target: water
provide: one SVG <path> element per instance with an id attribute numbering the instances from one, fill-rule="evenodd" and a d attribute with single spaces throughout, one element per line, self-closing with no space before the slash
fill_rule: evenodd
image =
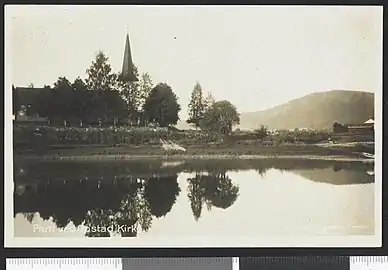
<path id="1" fill-rule="evenodd" d="M 14 173 L 15 177 L 14 200 L 14 225 L 15 237 L 114 237 L 183 236 L 276 235 L 314 235 L 321 234 L 374 235 L 374 176 L 367 173 L 373 171 L 374 164 L 329 161 L 265 159 L 266 160 L 234 160 L 212 161 L 199 160 L 166 162 L 161 160 L 129 161 L 31 161 L 15 160 Z"/>

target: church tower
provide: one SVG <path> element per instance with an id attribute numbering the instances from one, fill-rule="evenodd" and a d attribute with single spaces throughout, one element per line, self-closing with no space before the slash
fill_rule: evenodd
<path id="1" fill-rule="evenodd" d="M 134 82 L 139 80 L 137 79 L 134 73 L 131 52 L 129 37 L 129 34 L 127 34 L 126 39 L 124 55 L 122 70 L 120 79 L 124 81 Z"/>

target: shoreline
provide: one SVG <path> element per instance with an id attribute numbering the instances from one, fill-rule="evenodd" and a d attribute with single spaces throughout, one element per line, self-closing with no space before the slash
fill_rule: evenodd
<path id="1" fill-rule="evenodd" d="M 374 159 L 363 156 L 363 152 L 369 152 L 371 148 L 356 146 L 351 147 L 339 145 L 332 146 L 330 145 L 320 146 L 316 144 L 285 144 L 277 146 L 267 146 L 260 144 L 247 144 L 236 143 L 232 144 L 215 145 L 211 144 L 199 144 L 183 145 L 187 151 L 167 151 L 163 149 L 161 145 L 155 144 L 131 145 L 121 145 L 117 146 L 107 145 L 52 145 L 48 147 L 26 148 L 27 149 L 14 148 L 14 159 L 30 160 L 130 160 L 139 159 L 147 160 L 151 159 L 168 160 L 257 160 L 269 159 L 320 160 L 354 161 L 372 163 Z"/>
<path id="2" fill-rule="evenodd" d="M 234 160 L 251 160 L 274 159 L 280 159 L 321 160 L 340 161 L 351 162 L 374 163 L 374 159 L 356 157 L 352 157 L 344 155 L 329 155 L 325 156 L 313 155 L 271 155 L 232 155 L 228 154 L 218 155 L 189 155 L 185 154 L 179 155 L 156 155 L 158 154 L 150 155 L 131 155 L 127 154 L 117 155 L 112 155 L 104 154 L 102 155 L 84 155 L 80 156 L 76 155 L 61 156 L 53 155 L 44 156 L 32 155 L 25 156 L 17 155 L 13 156 L 17 159 L 30 160 L 54 160 L 61 161 L 59 160 L 68 161 L 93 161 L 116 160 L 135 160 L 133 159 L 142 160 L 156 159 L 169 160 Z"/>

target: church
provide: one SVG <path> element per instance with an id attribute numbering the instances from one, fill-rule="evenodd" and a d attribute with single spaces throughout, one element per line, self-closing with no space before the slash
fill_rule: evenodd
<path id="1" fill-rule="evenodd" d="M 40 116 L 34 112 L 33 107 L 37 97 L 46 88 L 39 88 L 32 85 L 28 87 L 24 87 L 16 86 L 12 85 L 12 92 L 13 104 L 15 104 L 15 96 L 17 96 L 17 102 L 20 106 L 20 110 L 13 115 L 13 120 L 19 123 L 38 123 L 47 124 L 49 119 Z M 132 56 L 129 37 L 129 35 L 127 32 L 125 43 L 124 55 L 123 60 L 123 64 L 121 70 L 119 79 L 123 81 L 138 81 L 138 78 L 134 75 Z"/>

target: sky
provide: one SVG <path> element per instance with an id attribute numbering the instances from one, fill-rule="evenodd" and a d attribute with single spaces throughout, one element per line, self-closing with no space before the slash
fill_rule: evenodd
<path id="1" fill-rule="evenodd" d="M 6 71 L 11 73 L 10 77 L 15 86 L 26 86 L 32 83 L 37 87 L 53 84 L 61 75 L 72 81 L 77 77 L 86 78 L 86 70 L 91 64 L 99 50 L 105 51 L 114 72 L 119 72 L 122 66 L 126 34 L 129 33 L 133 60 L 141 73 L 149 72 L 155 84 L 166 81 L 177 95 L 182 106 L 181 119 L 186 119 L 190 96 L 196 82 L 200 83 L 205 95 L 210 91 L 217 100 L 228 100 L 234 104 L 239 112 L 260 111 L 311 93 L 337 89 L 361 90 L 375 93 L 382 90 L 382 7 L 318 6 L 60 6 L 51 6 L 6 6 Z"/>

